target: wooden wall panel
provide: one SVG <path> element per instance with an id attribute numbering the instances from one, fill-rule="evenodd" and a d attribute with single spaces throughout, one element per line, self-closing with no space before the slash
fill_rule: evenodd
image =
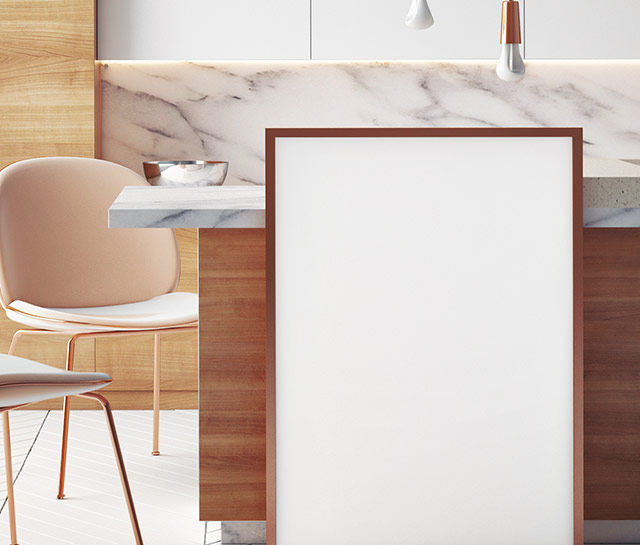
<path id="1" fill-rule="evenodd" d="M 95 64 L 96 0 L 0 0 L 0 117 L 2 124 L 0 135 L 0 168 L 16 161 L 32 157 L 65 155 L 93 157 L 100 155 L 99 66 Z M 152 337 L 140 341 L 136 338 L 82 342 L 76 369 L 81 370 L 98 369 L 112 374 L 116 383 L 109 387 L 114 408 L 151 408 L 153 349 Z M 197 408 L 197 334 L 176 334 L 163 342 L 162 388 L 167 392 L 161 398 L 163 408 Z M 183 263 L 180 290 L 196 292 L 197 288 L 197 231 L 184 229 L 178 233 Z M 59 366 L 64 366 L 66 339 L 62 338 L 43 342 L 25 341 L 20 353 L 24 356 Z M 0 314 L 0 351 L 7 351 L 13 332 L 19 327 Z M 39 405 L 57 409 L 58 401 Z M 79 400 L 74 406 L 81 407 L 87 404 Z"/>
<path id="2" fill-rule="evenodd" d="M 266 429 L 265 406 L 266 318 L 265 229 L 201 229 L 200 234 L 200 507 L 200 520 L 266 520 Z"/>
<path id="3" fill-rule="evenodd" d="M 584 230 L 584 282 L 585 344 L 585 518 L 591 520 L 640 520 L 640 229 L 610 228 L 590 228 Z"/>
<path id="4" fill-rule="evenodd" d="M 196 401 L 187 405 L 166 405 L 167 400 L 163 400 L 166 406 L 180 409 L 197 408 L 198 378 L 198 332 L 187 332 L 167 336 L 161 347 L 162 358 L 161 385 L 163 391 L 183 391 L 192 392 L 192 399 Z M 198 229 L 177 229 L 176 234 L 180 250 L 181 264 L 181 276 L 177 290 L 198 293 Z"/>
<path id="5" fill-rule="evenodd" d="M 122 394 L 117 399 L 125 404 L 112 403 L 115 408 L 142 409 L 152 409 L 153 371 L 153 335 L 141 335 L 141 336 L 96 340 L 96 369 L 112 376 L 114 383 L 107 388 L 110 393 L 118 391 Z M 198 380 L 197 335 L 194 331 L 161 335 L 161 408 L 166 409 L 197 409 Z M 127 402 L 126 392 L 131 393 L 131 401 Z M 183 404 L 174 405 L 169 400 L 179 401 Z"/>
<path id="6" fill-rule="evenodd" d="M 9 55 L 39 57 L 74 57 L 94 61 L 95 57 L 95 0 L 1 0 L 0 5 L 0 51 Z"/>
<path id="7" fill-rule="evenodd" d="M 40 156 L 69 155 L 94 157 L 95 103 L 94 81 L 95 59 L 95 0 L 0 0 L 0 117 L 3 129 L 0 134 L 0 168 L 20 159 Z"/>
<path id="8" fill-rule="evenodd" d="M 128 391 L 114 390 L 118 385 L 113 385 L 104 389 L 103 392 L 107 396 L 112 407 L 117 410 L 148 410 L 152 405 L 152 391 L 148 390 L 142 391 Z M 197 392 L 191 391 L 168 391 L 162 393 L 161 400 L 161 410 L 172 410 L 176 407 L 197 408 Z M 83 409 L 95 410 L 100 408 L 98 404 L 91 400 L 74 397 L 72 401 L 72 410 Z M 29 409 L 46 408 L 61 409 L 61 402 L 56 406 L 35 404 L 28 407 Z M 165 440 L 169 441 L 171 439 L 163 434 L 161 425 L 161 442 Z M 151 446 L 151 426 L 149 426 L 149 443 Z"/>
<path id="9" fill-rule="evenodd" d="M 198 229 L 175 229 L 176 235 L 180 249 L 181 269 L 180 281 L 177 290 L 182 291 L 198 293 Z"/>
<path id="10" fill-rule="evenodd" d="M 116 391 L 121 392 L 113 404 L 115 408 L 152 409 L 152 398 L 153 378 L 153 335 L 140 336 L 96 340 L 96 368 L 111 375 L 114 379 L 114 384 L 110 387 L 110 393 Z M 166 409 L 197 409 L 198 377 L 198 349 L 196 332 L 179 333 L 163 335 L 161 349 L 161 408 Z M 181 274 L 178 291 L 197 292 L 198 274 L 197 266 L 198 236 L 198 229 L 177 229 L 176 233 L 181 254 Z M 126 392 L 133 392 L 129 401 Z"/>
<path id="11" fill-rule="evenodd" d="M 95 152 L 94 139 L 96 112 L 94 75 L 95 69 L 95 0 L 0 0 L 0 159 L 0 168 L 19 160 L 41 156 L 67 155 L 93 157 Z M 35 340 L 25 337 L 18 346 L 19 355 L 61 367 L 65 362 L 66 339 L 62 337 Z M 78 344 L 76 369 L 81 370 L 93 370 L 95 366 L 94 341 L 86 340 Z M 0 312 L 0 352 L 7 352 L 14 331 L 21 327 L 6 318 L 4 312 Z M 58 401 L 38 405 L 42 407 L 59 408 Z"/>

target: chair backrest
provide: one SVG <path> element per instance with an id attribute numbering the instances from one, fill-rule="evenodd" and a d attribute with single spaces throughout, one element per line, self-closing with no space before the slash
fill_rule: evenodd
<path id="1" fill-rule="evenodd" d="M 69 157 L 52 157 L 25 160 L 12 164 L 0 172 L 0 295 L 4 306 L 19 300 L 46 307 L 94 307 L 136 302 L 174 291 L 179 278 L 180 262 L 175 236 L 172 229 L 108 229 L 108 209 L 122 189 L 129 185 L 148 185 L 144 179 L 126 167 L 98 159 Z"/>

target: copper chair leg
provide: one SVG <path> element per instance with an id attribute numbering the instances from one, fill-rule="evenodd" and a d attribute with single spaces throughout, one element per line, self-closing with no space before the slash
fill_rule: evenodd
<path id="1" fill-rule="evenodd" d="M 4 444 L 5 466 L 7 489 L 7 503 L 9 514 L 9 518 L 11 545 L 17 545 L 17 530 L 15 509 L 14 486 L 13 477 L 12 456 L 10 432 L 9 411 L 4 411 L 2 416 L 3 418 L 3 432 Z M 17 331 L 13 336 L 8 353 L 10 356 L 15 354 L 18 341 L 22 335 L 22 331 Z"/>
<path id="2" fill-rule="evenodd" d="M 160 454 L 159 449 L 159 421 L 160 399 L 160 336 L 157 332 L 154 336 L 154 368 L 153 391 L 153 440 L 152 455 L 157 456 Z"/>
<path id="3" fill-rule="evenodd" d="M 66 468 L 69 429 L 70 409 L 70 397 L 66 396 L 63 401 L 63 424 L 61 450 L 60 468 L 59 477 L 59 485 L 57 499 L 63 499 L 65 496 L 64 492 Z M 76 336 L 72 336 L 68 342 L 67 349 L 66 370 L 70 371 L 73 370 Z"/>
<path id="4" fill-rule="evenodd" d="M 15 509 L 14 488 L 13 479 L 12 458 L 10 432 L 9 417 L 9 411 L 3 411 L 3 427 L 4 445 L 5 465 L 7 488 L 7 502 L 9 513 L 10 534 L 11 540 L 11 545 L 17 545 L 17 535 Z"/>
<path id="5" fill-rule="evenodd" d="M 124 493 L 130 517 L 135 539 L 137 545 L 143 545 L 142 535 L 136 513 L 132 495 L 118 438 L 114 420 L 110 405 L 107 399 L 103 396 L 94 392 L 79 395 L 85 397 L 93 399 L 97 401 L 102 405 L 106 418 L 118 467 Z"/>
<path id="6" fill-rule="evenodd" d="M 174 333 L 199 330 L 197 324 L 179 327 L 168 327 L 150 330 L 81 332 L 74 334 L 69 341 L 67 355 L 66 370 L 73 370 L 73 356 L 76 341 L 81 338 L 96 338 L 116 336 L 127 336 L 154 333 L 154 377 L 153 382 L 154 386 L 153 399 L 153 436 L 152 455 L 159 456 L 159 428 L 161 359 L 160 350 L 160 333 Z M 64 495 L 64 488 L 69 428 L 70 402 L 69 398 L 65 396 L 63 404 L 63 428 L 58 499 L 62 499 Z M 60 335 L 64 332 L 52 330 L 19 330 L 14 334 L 9 354 L 13 354 L 19 338 L 23 335 Z"/>

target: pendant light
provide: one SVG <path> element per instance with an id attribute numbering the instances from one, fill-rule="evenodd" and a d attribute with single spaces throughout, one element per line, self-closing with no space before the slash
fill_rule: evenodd
<path id="1" fill-rule="evenodd" d="M 505 81 L 517 81 L 521 79 L 525 72 L 525 66 L 520 54 L 521 34 L 520 24 L 519 5 L 518 1 L 514 0 L 504 0 L 502 4 L 501 33 L 500 40 L 502 47 L 501 55 L 497 65 L 496 71 L 499 78 Z"/>
<path id="2" fill-rule="evenodd" d="M 417 30 L 423 30 L 428 28 L 433 25 L 434 20 L 426 0 L 412 0 L 412 2 L 405 22 L 408 27 Z"/>

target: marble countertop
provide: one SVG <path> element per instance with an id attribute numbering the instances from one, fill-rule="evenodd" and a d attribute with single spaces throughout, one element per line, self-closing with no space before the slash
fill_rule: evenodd
<path id="1" fill-rule="evenodd" d="M 109 226 L 113 228 L 174 228 L 189 227 L 212 228 L 262 228 L 265 224 L 265 187 L 258 185 L 246 186 L 196 187 L 187 188 L 134 186 L 125 188 L 109 208 Z M 632 160 L 584 158 L 584 226 L 589 227 L 640 227 L 640 160 Z"/>
<path id="2" fill-rule="evenodd" d="M 130 186 L 124 188 L 108 210 L 109 227 L 116 228 L 260 228 L 265 227 L 265 186 L 190 187 L 186 188 L 164 187 Z"/>

